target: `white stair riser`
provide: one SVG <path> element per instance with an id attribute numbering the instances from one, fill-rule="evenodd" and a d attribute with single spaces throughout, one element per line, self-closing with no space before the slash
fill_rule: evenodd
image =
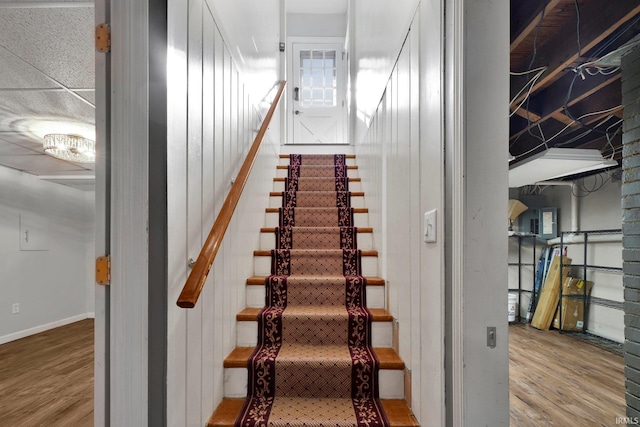
<path id="1" fill-rule="evenodd" d="M 386 322 L 372 322 L 372 346 L 378 348 L 391 348 L 393 344 L 393 323 L 388 321 Z M 257 345 L 258 323 L 257 321 L 237 321 L 237 341 L 236 345 L 239 347 L 254 347 Z"/>
<path id="2" fill-rule="evenodd" d="M 359 227 L 369 227 L 368 217 L 368 213 L 354 213 L 354 226 Z M 279 214 L 275 212 L 266 213 L 265 223 L 265 227 L 275 227 L 279 226 Z"/>
<path id="3" fill-rule="evenodd" d="M 362 191 L 362 186 L 360 181 L 356 181 L 358 182 L 350 182 L 349 185 L 349 191 L 359 192 Z M 274 180 L 273 191 L 280 192 L 285 191 L 285 183 L 282 181 L 275 181 Z"/>
<path id="4" fill-rule="evenodd" d="M 358 169 L 348 169 L 347 172 L 347 176 L 351 178 L 359 178 Z M 287 177 L 288 173 L 288 169 L 277 169 L 276 176 L 278 178 L 282 178 Z"/>
<path id="5" fill-rule="evenodd" d="M 262 232 L 260 235 L 260 241 L 259 250 L 269 250 L 275 248 L 275 233 L 271 232 Z M 357 245 L 358 249 L 365 250 L 373 250 L 373 233 L 358 233 L 357 238 Z"/>
<path id="6" fill-rule="evenodd" d="M 254 276 L 269 276 L 271 273 L 271 256 L 254 256 Z M 362 275 L 370 277 L 378 275 L 378 258 L 374 256 L 363 256 L 361 259 L 362 271 Z"/>
<path id="7" fill-rule="evenodd" d="M 280 158 L 279 161 L 279 165 L 283 166 L 287 166 L 290 164 L 290 160 L 287 156 L 287 158 Z M 355 158 L 347 158 L 346 157 L 345 162 L 347 166 L 354 166 L 356 165 Z"/>
<path id="8" fill-rule="evenodd" d="M 379 308 L 383 309 L 386 308 L 385 301 L 386 301 L 385 288 L 384 286 L 367 286 L 366 290 L 367 302 L 367 307 L 372 308 Z M 252 308 L 262 308 L 265 304 L 265 286 L 260 286 L 252 285 L 247 287 L 247 307 Z"/>
<path id="9" fill-rule="evenodd" d="M 379 374 L 379 387 L 381 399 L 404 399 L 404 370 L 398 370 L 380 369 Z M 248 370 L 245 368 L 225 368 L 224 375 L 225 398 L 246 398 L 248 378 Z"/>
<path id="10" fill-rule="evenodd" d="M 365 208 L 364 196 L 351 196 L 351 207 L 356 208 Z M 282 196 L 270 196 L 269 201 L 269 208 L 277 208 L 282 207 Z"/>

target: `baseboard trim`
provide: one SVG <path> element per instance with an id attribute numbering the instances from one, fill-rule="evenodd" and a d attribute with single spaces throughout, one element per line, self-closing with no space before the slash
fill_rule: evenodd
<path id="1" fill-rule="evenodd" d="M 59 320 L 49 323 L 20 331 L 6 335 L 0 337 L 0 345 L 46 331 L 52 329 L 90 318 L 92 318 L 96 315 L 93 313 L 85 313 L 82 314 Z"/>

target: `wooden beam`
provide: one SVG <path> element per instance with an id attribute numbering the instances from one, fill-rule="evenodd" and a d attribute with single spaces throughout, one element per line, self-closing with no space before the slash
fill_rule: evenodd
<path id="1" fill-rule="evenodd" d="M 511 41 L 510 48 L 510 52 L 517 48 L 527 37 L 535 31 L 543 14 L 547 15 L 552 10 L 556 7 L 561 0 L 549 0 L 545 6 L 543 0 L 542 4 L 536 4 L 533 12 L 531 6 L 534 2 L 518 2 L 518 11 L 512 14 L 512 20 L 516 20 L 521 24 L 519 28 L 512 28 L 512 33 L 514 36 Z"/>
<path id="2" fill-rule="evenodd" d="M 640 5 L 636 2 L 612 2 L 608 0 L 589 0 L 580 6 L 581 50 L 582 54 L 593 48 L 625 23 L 640 13 Z M 557 79 L 560 73 L 573 64 L 578 58 L 576 35 L 577 18 L 575 14 L 537 53 L 532 69 L 546 65 L 548 68 L 534 86 L 533 92 L 545 87 Z M 527 76 L 518 76 L 513 79 L 511 87 L 511 98 L 515 97 L 520 89 L 527 83 Z M 514 102 L 519 103 L 527 95 L 522 93 Z"/>
<path id="3" fill-rule="evenodd" d="M 540 115 L 539 124 L 551 118 L 558 120 L 566 125 L 572 120 L 562 112 L 568 88 L 574 75 L 566 75 L 551 86 L 530 99 L 529 108 L 537 111 L 541 111 Z M 582 101 L 592 95 L 604 89 L 613 83 L 619 81 L 621 77 L 620 72 L 610 76 L 596 75 L 598 76 L 590 76 L 585 80 L 579 79 L 574 83 L 573 94 L 567 105 L 570 107 Z M 538 125 L 538 120 L 534 120 L 531 124 L 527 126 L 510 136 L 510 141 Z M 560 90 L 555 86 L 559 86 L 563 90 Z M 523 117 L 526 117 L 526 111 Z"/>

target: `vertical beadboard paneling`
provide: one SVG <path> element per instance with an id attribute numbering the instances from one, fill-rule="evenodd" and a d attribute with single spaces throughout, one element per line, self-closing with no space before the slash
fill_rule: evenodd
<path id="1" fill-rule="evenodd" d="M 199 1 L 190 1 L 189 6 L 188 66 L 187 137 L 187 236 L 187 257 L 195 259 L 202 246 L 202 172 L 203 136 L 202 132 L 203 84 L 203 3 Z M 188 398 L 186 402 L 186 425 L 194 425 L 201 424 L 202 402 L 202 369 L 201 365 L 202 349 L 202 341 L 201 337 L 203 304 L 199 304 L 187 311 L 187 330 L 186 377 L 188 388 Z"/>
<path id="2" fill-rule="evenodd" d="M 441 50 L 439 5 L 421 5 L 411 27 L 387 26 L 387 30 L 402 31 L 407 38 L 402 50 L 392 51 L 389 44 L 366 50 L 362 48 L 375 39 L 356 42 L 355 58 L 360 59 L 367 55 L 368 59 L 385 57 L 388 61 L 397 60 L 394 66 L 389 68 L 384 87 L 370 89 L 383 94 L 376 110 L 370 107 L 368 98 L 356 99 L 356 109 L 360 117 L 356 120 L 356 152 L 370 212 L 370 222 L 374 230 L 374 243 L 380 254 L 381 273 L 387 281 L 388 309 L 398 321 L 399 352 L 411 373 L 411 406 L 422 425 L 444 425 L 443 310 L 444 301 L 442 256 L 443 246 L 442 221 L 438 225 L 440 242 L 427 245 L 422 240 L 422 213 L 435 208 L 442 212 L 443 184 L 442 129 L 440 88 Z M 362 23 L 369 12 L 363 12 L 356 1 L 356 37 L 365 38 L 371 35 Z M 381 72 L 388 62 L 381 60 L 375 71 L 356 67 L 354 74 L 382 82 L 383 78 L 369 75 Z M 430 21 L 426 30 L 430 37 L 427 42 L 421 30 L 422 20 Z M 404 2 L 400 6 L 409 17 L 414 3 Z M 360 120 L 367 116 L 371 122 L 363 133 Z"/>
<path id="3" fill-rule="evenodd" d="M 235 316 L 245 305 L 245 280 L 251 274 L 254 250 L 257 246 L 260 225 L 264 222 L 264 211 L 279 152 L 277 129 L 269 131 L 205 286 L 200 300 L 194 309 L 185 310 L 173 305 L 188 275 L 187 261 L 189 257 L 196 258 L 252 142 L 257 126 L 253 110 L 265 94 L 251 94 L 245 89 L 244 78 L 235 63 L 207 2 L 203 0 L 191 0 L 186 6 L 180 2 L 171 2 L 169 62 L 169 189 L 169 300 L 167 388 L 168 392 L 167 425 L 202 426 L 224 395 L 223 359 L 235 346 Z"/>

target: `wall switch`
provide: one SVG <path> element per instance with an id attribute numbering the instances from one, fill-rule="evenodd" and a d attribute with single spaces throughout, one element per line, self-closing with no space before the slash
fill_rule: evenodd
<path id="1" fill-rule="evenodd" d="M 437 242 L 437 234 L 436 230 L 437 220 L 437 210 L 432 210 L 424 214 L 424 243 L 433 243 Z"/>
<path id="2" fill-rule="evenodd" d="M 12 306 L 12 314 L 18 314 L 20 310 L 19 303 L 14 303 Z"/>
<path id="3" fill-rule="evenodd" d="M 491 348 L 495 348 L 496 346 L 496 327 L 487 327 L 487 346 Z"/>

